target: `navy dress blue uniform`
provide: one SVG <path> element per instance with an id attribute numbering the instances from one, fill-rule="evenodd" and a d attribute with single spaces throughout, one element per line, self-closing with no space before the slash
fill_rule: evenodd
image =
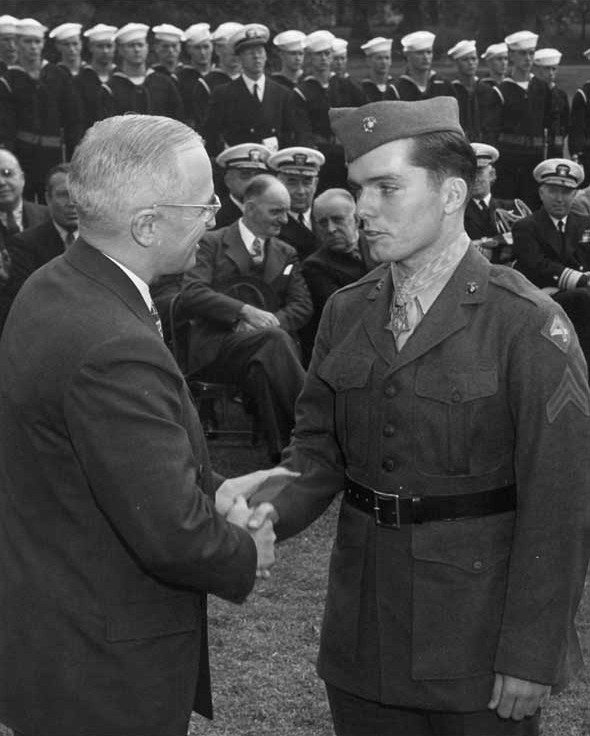
<path id="1" fill-rule="evenodd" d="M 214 88 L 211 95 L 205 128 L 205 138 L 209 154 L 214 157 L 225 147 L 248 142 L 262 143 L 265 138 L 277 137 L 280 148 L 301 143 L 301 129 L 299 125 L 294 94 L 266 77 L 264 93 L 262 101 L 254 98 L 241 77 L 227 84 Z"/>
<path id="2" fill-rule="evenodd" d="M 337 142 L 330 126 L 328 111 L 332 108 L 345 107 L 358 107 L 366 102 L 364 90 L 347 78 L 340 78 L 334 75 L 330 78 L 327 86 L 323 86 L 319 80 L 310 74 L 300 82 L 296 92 L 300 97 L 309 127 L 309 139 L 304 143 L 321 151 L 326 160 L 320 171 L 317 193 L 333 187 L 347 188 L 347 174 L 342 146 Z"/>
<path id="3" fill-rule="evenodd" d="M 317 250 L 317 239 L 313 231 L 293 217 L 289 212 L 287 222 L 282 225 L 279 238 L 290 245 L 295 249 L 300 260 L 302 261 Z"/>
<path id="4" fill-rule="evenodd" d="M 15 104 L 10 85 L 6 77 L 7 66 L 1 61 L 0 72 L 0 146 L 12 151 L 15 147 L 17 119 Z"/>
<path id="5" fill-rule="evenodd" d="M 363 79 L 361 85 L 367 102 L 386 101 L 395 101 L 401 99 L 392 77 L 389 77 L 385 85 L 385 90 L 380 89 L 376 82 L 368 78 Z"/>
<path id="6" fill-rule="evenodd" d="M 111 76 L 110 85 L 113 95 L 115 114 L 124 114 L 130 112 L 141 114 L 166 116 L 182 121 L 184 120 L 184 110 L 180 95 L 173 81 L 164 75 L 148 69 L 143 84 L 136 84 L 124 73 L 120 70 L 115 70 Z"/>
<path id="7" fill-rule="evenodd" d="M 570 123 L 568 143 L 570 154 L 577 156 L 579 162 L 584 168 L 585 173 L 584 186 L 588 186 L 590 182 L 590 81 L 587 81 L 583 86 L 577 89 L 572 98 Z"/>
<path id="8" fill-rule="evenodd" d="M 502 104 L 497 141 L 500 157 L 496 165 L 498 178 L 494 188 L 496 196 L 506 199 L 518 197 L 534 208 L 539 204 L 537 185 L 532 175 L 533 168 L 544 158 L 544 146 L 548 144 L 552 118 L 552 104 L 551 91 L 548 85 L 538 77 L 532 76 L 526 90 L 509 77 L 503 81 L 497 89 L 501 95 Z"/>
<path id="9" fill-rule="evenodd" d="M 503 209 L 509 211 L 515 211 L 515 200 L 501 200 L 492 196 L 487 207 L 483 208 L 474 200 L 470 199 L 465 209 L 464 220 L 465 229 L 471 240 L 490 239 L 495 241 L 494 246 L 491 250 L 491 262 L 496 263 L 505 263 L 512 260 L 512 251 L 511 238 L 506 238 L 505 234 L 500 232 L 496 224 L 495 213 L 497 209 Z"/>
<path id="10" fill-rule="evenodd" d="M 74 81 L 82 106 L 84 126 L 85 130 L 92 126 L 95 122 L 116 115 L 113 92 L 110 85 L 110 79 L 102 81 L 95 69 L 89 65 L 83 65 Z"/>
<path id="11" fill-rule="evenodd" d="M 207 114 L 211 90 L 201 73 L 196 69 L 188 65 L 181 65 L 178 71 L 178 87 L 183 103 L 187 124 L 201 134 L 203 134 L 205 122 Z"/>
<path id="12" fill-rule="evenodd" d="M 70 157 L 83 132 L 82 112 L 72 79 L 55 65 L 47 62 L 41 70 L 39 79 L 35 79 L 20 67 L 10 67 L 6 73 L 6 79 L 12 91 L 16 120 L 16 135 L 15 152 L 25 174 L 25 198 L 44 201 L 45 177 L 50 168 Z"/>
<path id="13" fill-rule="evenodd" d="M 455 92 L 452 84 L 448 81 L 439 76 L 436 72 L 432 72 L 428 80 L 425 90 L 421 90 L 416 82 L 408 74 L 402 74 L 397 81 L 396 86 L 400 99 L 406 101 L 416 101 L 441 96 L 455 96 Z"/>
<path id="14" fill-rule="evenodd" d="M 452 86 L 459 105 L 460 121 L 467 137 L 471 141 L 494 144 L 496 140 L 499 117 L 501 113 L 501 102 L 499 97 L 490 86 L 477 79 L 473 89 L 469 89 L 459 80 L 452 80 Z"/>
<path id="15" fill-rule="evenodd" d="M 570 126 L 570 103 L 566 92 L 556 85 L 551 87 L 551 121 L 548 152 L 548 158 L 561 158 L 563 154 L 565 139 L 568 134 Z"/>
<path id="16" fill-rule="evenodd" d="M 273 72 L 270 76 L 273 81 L 289 90 L 294 90 L 298 83 L 280 72 Z"/>

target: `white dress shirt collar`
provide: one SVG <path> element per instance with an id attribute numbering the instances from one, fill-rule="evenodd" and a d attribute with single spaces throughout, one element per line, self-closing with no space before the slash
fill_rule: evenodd
<path id="1" fill-rule="evenodd" d="M 54 220 L 51 221 L 60 236 L 65 246 L 69 230 L 68 231 L 60 225 Z M 74 240 L 77 239 L 79 234 L 77 229 L 72 231 L 71 231 L 74 237 Z"/>
<path id="2" fill-rule="evenodd" d="M 149 289 L 149 285 L 145 282 L 133 272 L 118 261 L 105 253 L 103 254 L 123 271 L 137 288 L 149 311 L 151 311 L 153 303 Z"/>
<path id="3" fill-rule="evenodd" d="M 554 218 L 553 216 L 549 215 L 550 218 L 554 225 L 557 230 L 559 230 L 558 223 L 558 222 L 562 221 L 564 225 L 564 231 L 566 226 L 567 220 L 567 215 L 561 218 Z"/>
<path id="4" fill-rule="evenodd" d="M 252 255 L 254 252 L 254 242 L 258 236 L 251 232 L 247 226 L 243 223 L 243 218 L 240 218 L 238 222 L 239 232 L 243 242 L 248 252 Z M 258 238 L 259 240 L 264 241 L 264 238 Z"/>
<path id="5" fill-rule="evenodd" d="M 261 101 L 264 97 L 265 85 L 265 75 L 263 74 L 258 80 L 254 80 L 250 78 L 244 74 L 241 74 L 242 78 L 250 94 L 254 94 L 253 90 L 256 83 L 258 91 L 258 97 Z"/>
<path id="6" fill-rule="evenodd" d="M 305 227 L 312 231 L 311 207 L 309 209 L 302 213 Z M 297 213 L 290 210 L 289 214 L 295 221 L 299 222 L 299 217 L 300 213 Z"/>

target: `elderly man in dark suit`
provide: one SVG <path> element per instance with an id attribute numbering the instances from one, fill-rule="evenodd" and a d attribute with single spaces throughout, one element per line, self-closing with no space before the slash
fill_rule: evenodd
<path id="1" fill-rule="evenodd" d="M 356 110 L 332 110 L 333 129 L 346 148 L 350 180 L 358 190 L 356 200 L 373 257 L 386 263 L 332 296 L 326 305 L 297 411 L 297 424 L 284 461 L 302 473 L 275 496 L 274 505 L 261 505 L 250 523 L 272 516 L 280 539 L 304 530 L 344 490 L 331 564 L 318 667 L 325 682 L 337 736 L 536 736 L 539 732 L 539 707 L 551 688 L 560 689 L 583 663 L 573 621 L 583 591 L 589 555 L 590 396 L 584 359 L 573 329 L 562 309 L 514 270 L 491 264 L 472 248 L 463 226 L 463 212 L 477 165 L 460 125 L 456 100 L 443 98 L 416 102 L 376 102 Z M 362 125 L 367 116 L 376 120 L 371 134 Z"/>
<path id="2" fill-rule="evenodd" d="M 69 182 L 79 215 L 81 238 L 65 253 L 34 273 L 17 296 L 0 342 L 0 604 L 2 616 L 0 631 L 0 720 L 21 734 L 90 734 L 116 736 L 185 736 L 192 708 L 211 717 L 206 614 L 207 592 L 238 603 L 251 591 L 257 564 L 269 564 L 270 527 L 261 535 L 246 533 L 240 503 L 232 507 L 226 519 L 215 508 L 229 508 L 228 485 L 212 471 L 203 434 L 186 384 L 159 331 L 148 286 L 156 277 L 190 268 L 194 263 L 197 243 L 213 216 L 213 187 L 209 161 L 199 137 L 188 126 L 166 118 L 129 115 L 101 121 L 90 130 L 74 155 Z"/>
<path id="3" fill-rule="evenodd" d="M 295 401 L 303 384 L 304 373 L 294 338 L 298 330 L 306 324 L 312 313 L 311 298 L 300 271 L 300 264 L 294 249 L 277 238 L 289 207 L 289 195 L 285 187 L 272 176 L 263 174 L 252 180 L 244 195 L 244 215 L 231 226 L 207 234 L 201 242 L 195 265 L 187 274 L 179 305 L 179 316 L 192 320 L 188 364 L 189 370 L 198 371 L 205 378 L 235 383 L 254 399 L 266 436 L 272 459 L 277 460 L 281 450 L 288 442 L 294 422 Z"/>
<path id="4" fill-rule="evenodd" d="M 371 257 L 365 235 L 360 229 L 354 199 L 346 189 L 330 189 L 319 195 L 313 204 L 313 215 L 314 227 L 320 248 L 302 262 L 302 271 L 312 297 L 314 312 L 312 319 L 302 331 L 302 342 L 305 366 L 309 363 L 314 342 L 321 315 L 328 298 L 337 290 L 359 279 L 378 265 Z"/>
<path id="5" fill-rule="evenodd" d="M 513 229 L 515 265 L 528 279 L 551 295 L 564 309 L 573 323 L 586 358 L 590 364 L 590 216 L 576 214 L 570 211 L 578 186 L 583 182 L 584 170 L 580 165 L 570 160 L 557 158 L 541 162 L 532 173 L 539 186 L 539 195 L 543 205 L 534 214 L 517 222 Z"/>
<path id="6" fill-rule="evenodd" d="M 267 56 L 265 46 L 269 39 L 269 30 L 265 25 L 253 23 L 242 27 L 228 40 L 242 64 L 242 75 L 226 84 L 212 90 L 205 128 L 205 136 L 210 156 L 216 156 L 224 147 L 252 141 L 264 144 L 272 151 L 299 142 L 304 130 L 299 123 L 301 118 L 297 115 L 295 97 L 293 92 L 278 84 L 265 74 Z"/>
<path id="7" fill-rule="evenodd" d="M 15 235 L 8 240 L 7 246 L 10 259 L 10 275 L 0 294 L 0 332 L 13 300 L 27 278 L 40 267 L 62 253 L 74 243 L 78 235 L 78 215 L 69 194 L 67 179 L 70 164 L 59 164 L 48 172 L 45 198 L 46 197 L 50 220 Z"/>

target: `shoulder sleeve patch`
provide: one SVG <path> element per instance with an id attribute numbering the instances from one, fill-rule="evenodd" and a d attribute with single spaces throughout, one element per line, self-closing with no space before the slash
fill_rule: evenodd
<path id="1" fill-rule="evenodd" d="M 582 387 L 574 375 L 570 367 L 566 366 L 563 376 L 556 390 L 549 400 L 546 406 L 546 412 L 549 423 L 552 424 L 564 408 L 570 403 L 577 407 L 585 416 L 590 416 L 590 400 L 587 386 Z"/>
<path id="2" fill-rule="evenodd" d="M 566 322 L 562 316 L 554 313 L 550 315 L 547 321 L 541 330 L 541 334 L 560 349 L 564 354 L 568 352 L 572 341 L 571 328 Z"/>

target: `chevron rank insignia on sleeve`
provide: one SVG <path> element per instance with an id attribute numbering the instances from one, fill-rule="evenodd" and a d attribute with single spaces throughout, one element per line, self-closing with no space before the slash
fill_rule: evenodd
<path id="1" fill-rule="evenodd" d="M 571 334 L 571 328 L 560 314 L 551 314 L 541 331 L 542 335 L 559 348 L 562 352 L 567 353 L 571 344 L 572 337 Z"/>
<path id="2" fill-rule="evenodd" d="M 548 420 L 551 425 L 554 422 L 563 409 L 570 403 L 577 407 L 585 416 L 590 416 L 590 400 L 587 386 L 582 387 L 574 375 L 570 367 L 566 366 L 563 376 L 556 390 L 547 403 L 546 410 Z"/>

